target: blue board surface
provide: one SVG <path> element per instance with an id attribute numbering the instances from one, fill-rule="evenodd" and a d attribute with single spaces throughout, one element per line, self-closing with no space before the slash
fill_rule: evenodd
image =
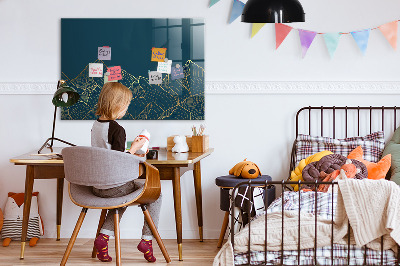
<path id="1" fill-rule="evenodd" d="M 97 100 L 104 82 L 104 77 L 89 77 L 89 63 L 104 63 L 104 74 L 109 66 L 122 66 L 122 78 L 119 82 L 128 87 L 133 93 L 133 98 L 126 115 L 123 119 L 132 120 L 204 120 L 204 19 L 183 18 L 181 19 L 61 19 L 61 78 L 65 80 L 67 84 L 77 90 L 81 97 L 78 103 L 70 107 L 62 108 L 61 118 L 65 120 L 93 120 L 98 119 L 95 115 Z M 157 70 L 158 62 L 151 61 L 152 47 L 167 48 L 166 57 L 172 61 L 172 68 L 178 64 L 184 68 L 184 78 L 172 80 L 170 74 L 163 74 L 163 79 L 161 85 L 149 84 L 148 72 Z M 98 47 L 111 46 L 111 60 L 98 60 Z"/>

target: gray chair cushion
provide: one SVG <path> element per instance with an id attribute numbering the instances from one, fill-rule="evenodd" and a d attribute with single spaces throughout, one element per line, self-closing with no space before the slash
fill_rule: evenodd
<path id="1" fill-rule="evenodd" d="M 136 198 L 143 190 L 144 186 L 137 190 L 132 193 L 125 196 L 113 198 L 103 198 L 96 196 L 92 193 L 92 187 L 88 186 L 79 185 L 70 183 L 70 196 L 77 204 L 85 206 L 102 208 L 116 206 L 129 202 Z M 145 180 L 136 180 L 135 183 L 138 182 L 145 182 Z"/>
<path id="2" fill-rule="evenodd" d="M 73 147 L 63 148 L 62 153 L 64 164 L 65 179 L 72 183 L 85 186 L 93 186 L 99 188 L 114 187 L 122 185 L 134 179 L 138 178 L 139 174 L 139 163 L 144 161 L 145 159 L 134 155 L 118 151 L 110 150 L 104 148 L 90 147 L 77 146 Z"/>

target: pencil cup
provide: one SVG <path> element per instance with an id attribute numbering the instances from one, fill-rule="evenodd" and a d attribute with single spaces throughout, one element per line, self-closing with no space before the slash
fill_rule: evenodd
<path id="1" fill-rule="evenodd" d="M 203 135 L 201 136 L 192 136 L 192 152 L 204 152 L 208 150 L 209 148 L 209 135 Z"/>

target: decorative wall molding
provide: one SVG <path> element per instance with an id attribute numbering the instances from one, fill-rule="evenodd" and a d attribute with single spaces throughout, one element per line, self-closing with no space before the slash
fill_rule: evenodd
<path id="1" fill-rule="evenodd" d="M 400 94 L 400 81 L 370 81 L 326 81 L 322 82 L 312 81 L 272 81 L 274 82 L 262 81 L 257 82 L 251 81 L 211 81 L 206 83 L 205 94 Z M 0 94 L 53 94 L 56 88 L 57 82 L 52 83 L 0 83 Z"/>
<path id="2" fill-rule="evenodd" d="M 0 83 L 0 94 L 50 94 L 54 94 L 55 90 L 56 90 L 57 84 L 56 82 L 52 83 Z"/>
<path id="3" fill-rule="evenodd" d="M 284 81 L 262 82 L 246 82 L 218 81 L 216 82 L 206 82 L 206 93 L 209 94 L 400 94 L 400 82 L 381 82 L 377 81 L 365 82 L 333 81 L 315 82 L 317 81 Z"/>

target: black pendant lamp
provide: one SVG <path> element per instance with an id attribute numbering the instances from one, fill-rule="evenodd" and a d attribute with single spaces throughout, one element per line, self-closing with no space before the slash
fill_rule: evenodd
<path id="1" fill-rule="evenodd" d="M 301 4 L 298 0 L 248 0 L 244 7 L 242 15 L 242 22 L 253 23 L 282 23 L 301 22 L 305 22 L 305 14 L 303 8 Z"/>

